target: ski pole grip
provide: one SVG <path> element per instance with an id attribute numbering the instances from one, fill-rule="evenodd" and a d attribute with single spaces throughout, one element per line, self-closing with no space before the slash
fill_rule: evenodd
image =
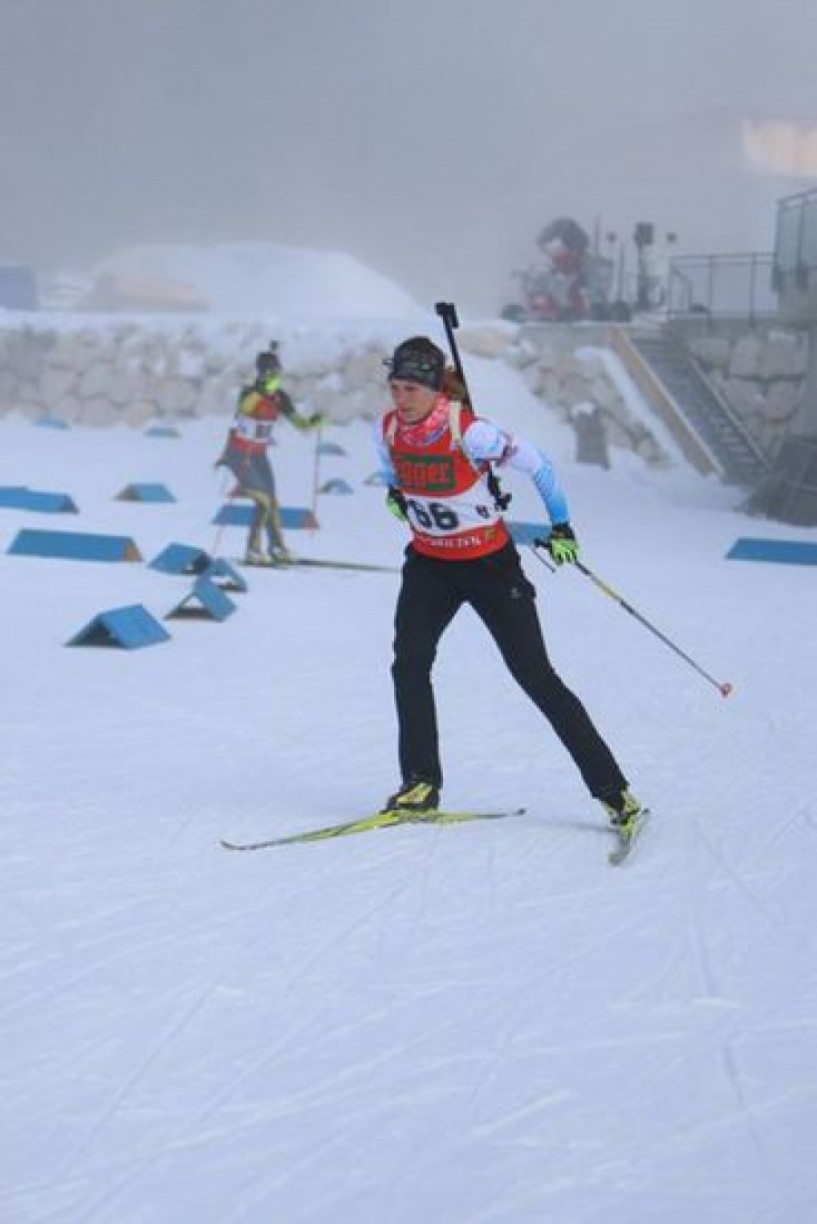
<path id="1" fill-rule="evenodd" d="M 442 320 L 448 341 L 454 366 L 465 390 L 466 399 L 470 404 L 470 396 L 468 392 L 467 383 L 454 332 L 459 325 L 456 308 L 453 302 L 437 302 L 435 308 L 436 312 Z"/>
<path id="2" fill-rule="evenodd" d="M 459 327 L 459 323 L 455 304 L 450 302 L 437 302 L 435 306 L 435 311 L 445 324 L 455 329 Z"/>

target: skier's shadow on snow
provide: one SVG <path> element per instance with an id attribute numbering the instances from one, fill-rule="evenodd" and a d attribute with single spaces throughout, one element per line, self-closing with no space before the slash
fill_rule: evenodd
<path id="1" fill-rule="evenodd" d="M 610 827 L 601 822 L 595 822 L 590 820 L 565 817 L 538 819 L 537 826 L 544 828 L 548 827 L 562 829 L 577 830 L 604 834 L 610 836 Z"/>

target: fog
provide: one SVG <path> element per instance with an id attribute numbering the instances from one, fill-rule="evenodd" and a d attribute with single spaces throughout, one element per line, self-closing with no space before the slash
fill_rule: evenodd
<path id="1" fill-rule="evenodd" d="M 349 252 L 424 299 L 450 295 L 476 310 L 491 311 L 509 294 L 511 270 L 531 258 L 538 229 L 558 214 L 571 214 L 591 232 L 615 231 L 629 242 L 636 221 L 653 220 L 658 232 L 677 232 L 679 252 L 766 250 L 773 244 L 774 200 L 809 183 L 771 179 L 748 169 L 741 150 L 741 121 L 760 118 L 817 119 L 813 50 L 817 40 L 817 5 L 808 0 L 484 0 L 150 0 L 2 0 L 0 11 L 0 258 L 26 259 L 43 271 L 81 269 L 125 246 L 149 242 L 267 241 Z"/>

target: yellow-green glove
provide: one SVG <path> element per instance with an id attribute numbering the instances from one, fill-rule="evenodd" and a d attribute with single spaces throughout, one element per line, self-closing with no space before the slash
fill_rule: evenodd
<path id="1" fill-rule="evenodd" d="M 408 522 L 408 518 L 405 497 L 401 490 L 393 486 L 390 486 L 386 496 L 386 504 L 390 512 L 401 522 Z"/>
<path id="2" fill-rule="evenodd" d="M 547 543 L 547 548 L 556 565 L 572 564 L 578 561 L 579 555 L 579 547 L 574 533 L 569 523 L 563 523 L 553 525 Z"/>
<path id="3" fill-rule="evenodd" d="M 313 412 L 309 417 L 297 416 L 293 418 L 293 422 L 297 428 L 302 432 L 307 432 L 321 427 L 325 422 L 323 415 L 319 412 Z"/>

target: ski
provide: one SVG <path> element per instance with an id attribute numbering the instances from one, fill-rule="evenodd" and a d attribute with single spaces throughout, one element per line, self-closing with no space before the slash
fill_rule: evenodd
<path id="1" fill-rule="evenodd" d="M 336 569 L 371 572 L 381 572 L 396 573 L 400 572 L 397 567 L 385 566 L 374 564 L 316 558 L 296 557 L 293 562 L 295 566 L 331 568 Z"/>
<path id="2" fill-rule="evenodd" d="M 608 854 L 608 861 L 611 866 L 620 866 L 629 858 L 641 837 L 649 821 L 651 813 L 648 808 L 643 808 L 631 822 L 626 832 L 615 828 L 612 830 L 617 841 L 617 846 Z"/>
<path id="3" fill-rule="evenodd" d="M 399 573 L 399 569 L 395 567 L 366 563 L 318 558 L 300 557 L 292 557 L 286 561 L 273 562 L 266 564 L 251 563 L 244 561 L 237 561 L 238 565 L 249 568 L 283 570 L 304 567 L 329 568 L 333 569 L 366 572 Z"/>
<path id="4" fill-rule="evenodd" d="M 258 850 L 271 847 L 321 841 L 403 824 L 425 824 L 446 825 L 478 820 L 494 820 L 524 814 L 525 808 L 491 811 L 456 811 L 440 810 L 424 813 L 409 813 L 393 810 L 377 813 L 369 817 L 299 833 L 252 843 L 238 843 L 222 838 L 220 844 L 226 849 L 240 851 Z"/>

